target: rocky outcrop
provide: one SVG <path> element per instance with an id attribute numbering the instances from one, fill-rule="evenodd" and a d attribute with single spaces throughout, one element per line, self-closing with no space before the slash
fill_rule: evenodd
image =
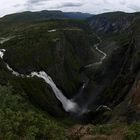
<path id="1" fill-rule="evenodd" d="M 140 110 L 139 106 L 140 100 L 139 101 L 140 95 L 139 97 L 140 89 L 140 84 L 139 86 L 140 78 L 140 72 L 139 74 L 140 68 L 140 60 L 139 62 L 140 54 L 139 56 L 140 50 L 139 33 L 139 31 L 137 30 L 130 35 L 125 43 L 120 42 L 119 44 L 119 48 L 118 49 L 113 51 L 112 56 L 114 57 L 110 57 L 108 61 L 108 65 L 106 65 L 107 71 L 111 72 L 112 71 L 113 73 L 118 72 L 114 76 L 111 83 L 108 86 L 104 91 L 100 98 L 101 100 L 98 102 L 103 102 L 103 104 L 106 104 L 113 107 L 114 109 L 111 120 L 115 120 L 126 121 L 131 122 L 135 120 L 138 120 L 140 115 Z M 133 28 L 130 28 L 131 31 L 137 28 L 138 29 L 138 26 L 133 26 Z M 111 61 L 115 61 L 113 60 L 118 59 L 114 64 L 112 63 L 111 65 Z M 137 22 L 134 24 L 136 25 L 139 23 Z M 126 39 L 122 38 L 125 40 L 126 40 Z"/>
<path id="2" fill-rule="evenodd" d="M 107 13 L 98 15 L 88 19 L 88 21 L 93 30 L 97 32 L 98 33 L 104 33 L 104 35 L 107 35 L 107 33 L 119 33 L 127 29 L 132 25 L 133 21 L 135 21 L 136 20 L 138 15 L 140 14 L 137 13 L 133 14 L 129 14 L 121 12 L 115 12 L 111 13 Z"/>

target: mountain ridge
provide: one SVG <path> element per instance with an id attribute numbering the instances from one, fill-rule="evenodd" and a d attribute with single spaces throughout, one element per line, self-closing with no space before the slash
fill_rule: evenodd
<path id="1" fill-rule="evenodd" d="M 59 19 L 63 18 L 62 19 L 66 18 L 79 19 L 85 19 L 90 17 L 91 15 L 92 17 L 92 14 L 79 12 L 65 12 L 57 10 L 42 10 L 44 11 L 39 11 L 35 12 L 27 11 L 18 13 L 14 13 L 12 14 L 6 15 L 0 18 L 1 20 L 3 19 L 5 20 L 9 18 L 18 18 L 23 16 L 23 17 L 25 16 L 29 21 L 28 17 L 26 16 L 30 16 L 30 19 L 32 15 L 32 19 L 29 20 L 36 20 L 37 20 L 38 17 L 40 17 L 40 19 L 38 19 L 38 20 L 53 19 Z"/>

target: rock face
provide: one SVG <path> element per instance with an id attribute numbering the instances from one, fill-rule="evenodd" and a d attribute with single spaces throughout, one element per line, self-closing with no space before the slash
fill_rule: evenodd
<path id="1" fill-rule="evenodd" d="M 86 135 L 88 136 L 84 136 L 79 140 L 108 140 L 109 138 L 108 137 L 103 135 L 98 136 Z"/>
<path id="2" fill-rule="evenodd" d="M 138 75 L 137 75 L 134 83 L 132 84 L 130 89 L 123 101 L 118 105 L 116 106 L 115 111 L 117 111 L 117 114 L 116 112 L 112 119 L 113 121 L 117 119 L 118 120 L 122 121 L 126 121 L 130 123 L 134 121 L 139 120 L 140 112 L 140 94 L 139 96 L 140 90 L 140 75 L 138 72 Z"/>
<path id="3" fill-rule="evenodd" d="M 90 138 L 92 137 L 92 138 L 94 137 L 89 135 L 92 133 L 92 129 L 95 127 L 92 125 L 76 125 L 74 126 L 68 130 L 67 135 L 69 140 L 77 139 L 86 140 L 85 137 L 88 138 L 86 137 Z"/>
<path id="4" fill-rule="evenodd" d="M 106 104 L 113 107 L 115 111 L 114 111 L 112 116 L 116 119 L 120 118 L 121 122 L 123 117 L 123 121 L 127 120 L 127 121 L 131 122 L 138 119 L 140 114 L 139 113 L 139 83 L 139 78 L 140 64 L 139 57 L 140 51 L 139 32 L 139 28 L 140 30 L 139 24 L 140 22 L 138 17 L 134 18 L 138 18 L 130 24 L 125 31 L 121 30 L 120 30 L 123 35 L 124 35 L 122 38 L 121 34 L 117 33 L 117 37 L 115 34 L 113 38 L 116 38 L 118 47 L 114 50 L 112 52 L 108 57 L 108 60 L 104 63 L 104 67 L 101 72 L 97 77 L 97 79 L 99 79 L 100 84 L 104 85 L 105 86 L 104 91 L 101 92 L 98 103 Z M 112 31 L 107 30 L 110 34 Z M 95 30 L 100 34 L 100 31 Z M 119 24 L 119 21 L 115 21 L 118 22 Z"/>
<path id="5" fill-rule="evenodd" d="M 135 19 L 137 19 L 137 13 L 133 14 L 129 14 L 121 12 L 115 12 L 111 13 L 108 13 L 102 14 L 95 16 L 92 17 L 88 19 L 88 21 L 90 25 L 93 29 L 95 31 L 98 33 L 103 33 L 107 35 L 107 33 L 117 33 L 125 30 L 130 27 L 130 26 Z"/>

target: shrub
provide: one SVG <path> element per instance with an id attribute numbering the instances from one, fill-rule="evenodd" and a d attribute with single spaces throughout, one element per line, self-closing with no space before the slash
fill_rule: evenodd
<path id="1" fill-rule="evenodd" d="M 108 135 L 111 135 L 113 130 L 112 127 L 114 126 L 108 125 L 98 125 L 93 129 L 92 133 L 95 135 L 100 134 Z"/>
<path id="2" fill-rule="evenodd" d="M 140 138 L 140 122 L 136 122 L 132 124 L 125 133 L 125 139 L 128 140 L 139 140 Z"/>
<path id="3" fill-rule="evenodd" d="M 3 140 L 29 140 L 55 140 L 61 140 L 65 139 L 65 132 L 63 127 L 57 122 L 53 119 L 51 117 L 35 108 L 27 101 L 21 96 L 13 92 L 12 87 L 6 86 L 4 87 L 0 86 L 0 139 Z"/>

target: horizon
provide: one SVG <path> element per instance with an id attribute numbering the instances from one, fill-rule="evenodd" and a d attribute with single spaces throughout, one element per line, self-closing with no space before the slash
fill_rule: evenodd
<path id="1" fill-rule="evenodd" d="M 111 12 L 120 11 L 128 13 L 140 12 L 140 1 L 138 0 L 132 0 L 134 1 L 128 0 L 114 0 L 113 2 L 110 0 L 98 0 L 94 1 L 90 0 L 51 0 L 10 0 L 1 0 L 0 3 L 0 5 L 3 5 L 0 8 L 0 17 L 11 14 L 24 12 L 29 11 L 33 12 L 47 10 L 52 11 L 57 10 L 65 12 L 78 12 L 94 14 L 94 15 Z"/>
<path id="2" fill-rule="evenodd" d="M 26 12 L 32 12 L 32 13 L 36 12 L 49 11 L 57 11 L 69 13 L 69 12 L 72 13 L 81 13 L 86 14 L 97 15 L 111 13 L 119 12 L 131 14 L 134 13 L 138 13 L 136 12 L 132 12 L 118 11 L 114 11 L 106 12 L 95 14 L 90 13 L 86 12 L 76 11 L 70 11 L 56 10 L 41 10 L 39 11 L 25 11 L 12 13 L 2 16 L 0 16 L 0 18 L 4 18 L 3 17 L 15 14 L 25 13 Z"/>

